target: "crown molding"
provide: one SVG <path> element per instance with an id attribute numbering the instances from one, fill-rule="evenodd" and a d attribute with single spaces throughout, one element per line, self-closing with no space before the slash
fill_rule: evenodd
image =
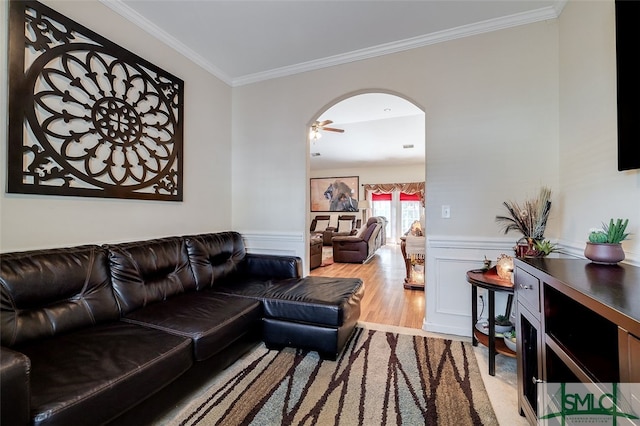
<path id="1" fill-rule="evenodd" d="M 494 19 L 394 42 L 320 59 L 243 76 L 233 79 L 190 48 L 131 8 L 119 0 L 99 0 L 100 2 L 172 48 L 230 86 L 235 87 L 320 69 L 400 52 L 435 44 L 494 31 L 546 20 L 557 19 L 568 0 L 559 0 L 552 6 L 499 18 Z"/>
<path id="2" fill-rule="evenodd" d="M 166 44 L 184 56 L 227 84 L 231 86 L 234 85 L 232 79 L 222 71 L 186 45 L 175 38 L 124 3 L 120 0 L 98 0 L 104 5 L 108 7 L 131 22 L 162 42 Z"/>
<path id="3" fill-rule="evenodd" d="M 568 2 L 568 0 L 557 0 L 554 4 L 553 6 L 556 12 L 556 16 L 559 17 L 561 14 L 564 8 Z"/>
<path id="4" fill-rule="evenodd" d="M 232 86 L 239 86 L 315 70 L 386 55 L 471 36 L 508 28 L 556 18 L 560 15 L 556 6 L 550 6 L 544 8 L 480 22 L 399 41 L 380 45 L 347 53 L 262 72 L 239 77 L 233 79 Z"/>

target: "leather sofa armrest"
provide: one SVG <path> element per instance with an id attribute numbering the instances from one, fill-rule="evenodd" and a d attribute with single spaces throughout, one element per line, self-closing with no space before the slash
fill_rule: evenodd
<path id="1" fill-rule="evenodd" d="M 354 235 L 343 235 L 341 236 L 337 236 L 333 237 L 332 241 L 335 242 L 344 242 L 351 243 L 364 242 L 364 240 L 358 236 Z"/>
<path id="2" fill-rule="evenodd" d="M 246 275 L 253 276 L 267 277 L 276 279 L 291 278 L 298 278 L 302 277 L 302 261 L 300 257 L 292 256 L 287 256 L 247 253 L 244 260 L 241 273 Z"/>
<path id="3" fill-rule="evenodd" d="M 26 425 L 30 424 L 30 372 L 31 366 L 29 358 L 25 355 L 21 353 L 5 347 L 0 347 L 0 384 L 1 388 L 0 397 L 0 424 L 5 425 Z"/>

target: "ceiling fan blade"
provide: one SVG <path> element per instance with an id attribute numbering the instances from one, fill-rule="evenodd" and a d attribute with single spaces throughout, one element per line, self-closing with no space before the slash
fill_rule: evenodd
<path id="1" fill-rule="evenodd" d="M 332 128 L 325 127 L 321 129 L 325 131 L 330 131 L 335 132 L 344 133 L 344 129 Z"/>
<path id="2" fill-rule="evenodd" d="M 322 127 L 330 124 L 334 122 L 330 120 L 325 120 L 321 122 L 316 122 L 316 125 L 320 127 Z"/>

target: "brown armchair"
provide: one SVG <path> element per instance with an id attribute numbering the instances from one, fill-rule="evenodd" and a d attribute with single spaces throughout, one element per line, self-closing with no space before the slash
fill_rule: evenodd
<path id="1" fill-rule="evenodd" d="M 332 241 L 333 249 L 333 258 L 335 263 L 365 263 L 374 255 L 376 250 L 381 246 L 382 231 L 382 222 L 377 217 L 373 217 L 368 220 L 365 228 L 361 231 L 359 235 L 345 236 L 335 236 Z"/>
<path id="2" fill-rule="evenodd" d="M 323 234 L 323 244 L 326 246 L 332 246 L 332 239 L 337 236 L 345 236 L 354 235 L 357 233 L 356 224 L 356 215 L 339 215 L 338 218 L 338 227 L 329 227 Z"/>
<path id="3" fill-rule="evenodd" d="M 314 219 L 311 221 L 310 228 L 310 232 L 312 237 L 321 238 L 326 230 L 329 229 L 330 215 L 316 215 Z"/>
<path id="4" fill-rule="evenodd" d="M 322 241 L 318 238 L 312 238 L 310 241 L 309 266 L 310 270 L 314 269 L 322 265 L 322 255 L 323 245 Z"/>

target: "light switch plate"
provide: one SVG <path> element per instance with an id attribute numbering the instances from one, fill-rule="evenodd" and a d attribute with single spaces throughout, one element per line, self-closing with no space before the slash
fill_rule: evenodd
<path id="1" fill-rule="evenodd" d="M 442 205 L 442 215 L 441 213 L 442 218 L 450 218 L 450 206 L 448 205 Z"/>

